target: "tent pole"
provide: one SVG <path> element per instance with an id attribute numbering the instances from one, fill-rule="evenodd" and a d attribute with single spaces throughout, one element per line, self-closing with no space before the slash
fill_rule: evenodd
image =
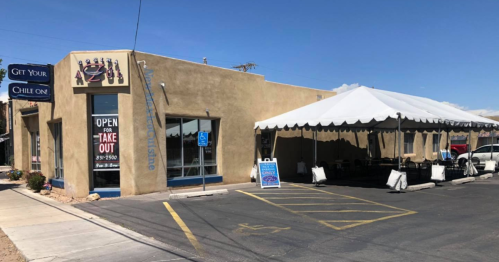
<path id="1" fill-rule="evenodd" d="M 490 158 L 491 156 L 490 160 L 493 160 L 493 156 L 494 140 L 495 132 L 492 128 L 491 133 L 491 154 Z"/>
<path id="2" fill-rule="evenodd" d="M 468 177 L 471 171 L 471 134 L 472 122 L 470 122 L 468 138 L 468 160 L 467 171 L 467 175 Z"/>
<path id="3" fill-rule="evenodd" d="M 257 163 L 257 129 L 255 129 L 254 134 L 254 140 L 255 144 L 254 149 L 254 165 L 258 164 Z"/>
<path id="4" fill-rule="evenodd" d="M 314 132 L 314 166 L 317 166 L 317 127 L 316 130 Z"/>
<path id="5" fill-rule="evenodd" d="M 439 119 L 438 137 L 437 139 L 438 139 L 437 143 L 438 141 L 438 145 L 437 160 L 438 160 L 441 149 L 441 124 Z M 444 162 L 445 158 L 444 160 L 442 155 L 442 159 Z"/>
<path id="6" fill-rule="evenodd" d="M 300 128 L 301 132 L 301 160 L 303 160 L 303 127 Z"/>
<path id="7" fill-rule="evenodd" d="M 398 171 L 401 171 L 401 138 L 401 113 L 399 112 L 397 113 L 398 117 Z"/>

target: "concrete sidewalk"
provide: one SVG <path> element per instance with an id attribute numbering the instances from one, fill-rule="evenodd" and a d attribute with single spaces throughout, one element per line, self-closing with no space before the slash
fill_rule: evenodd
<path id="1" fill-rule="evenodd" d="M 66 261 L 177 261 L 203 261 L 205 260 L 195 255 L 139 234 L 75 208 L 68 204 L 64 204 L 32 192 L 23 187 L 0 181 L 0 227 L 22 253 L 27 261 L 47 262 Z M 1 174 L 0 179 L 6 177 Z"/>

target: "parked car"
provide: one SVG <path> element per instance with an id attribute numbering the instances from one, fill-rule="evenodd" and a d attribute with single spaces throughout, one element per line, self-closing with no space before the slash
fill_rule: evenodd
<path id="1" fill-rule="evenodd" d="M 458 156 L 462 154 L 464 154 L 468 152 L 468 145 L 466 144 L 454 144 L 452 145 L 451 146 L 451 155 L 453 159 L 457 159 Z"/>
<path id="2" fill-rule="evenodd" d="M 485 165 L 485 161 L 490 160 L 491 160 L 491 146 L 493 146 L 492 159 L 496 161 L 497 162 L 499 162 L 499 144 L 495 144 L 491 145 L 486 145 L 482 146 L 471 152 L 471 157 L 474 158 L 478 158 L 479 162 L 478 164 L 479 166 L 483 166 Z M 468 152 L 461 154 L 457 157 L 457 161 L 459 161 L 459 159 L 468 159 Z"/>

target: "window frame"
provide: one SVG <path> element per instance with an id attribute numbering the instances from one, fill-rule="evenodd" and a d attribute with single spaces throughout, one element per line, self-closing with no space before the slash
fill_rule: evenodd
<path id="1" fill-rule="evenodd" d="M 62 122 L 58 122 L 53 124 L 54 131 L 54 175 L 55 179 L 64 179 L 63 152 L 63 143 L 62 126 Z"/>
<path id="2" fill-rule="evenodd" d="M 472 153 L 489 153 L 490 153 L 491 149 L 490 145 L 487 145 L 483 146 L 477 149 Z M 483 152 L 480 151 L 480 152 L 478 150 L 484 150 Z M 488 150 L 485 150 L 486 148 Z"/>
<path id="3" fill-rule="evenodd" d="M 438 134 L 433 134 L 432 139 L 432 152 L 437 153 L 438 153 L 440 149 L 440 145 L 439 136 Z M 440 135 L 440 139 L 441 141 L 441 137 Z"/>
<path id="4" fill-rule="evenodd" d="M 41 170 L 40 151 L 41 151 L 39 147 L 40 139 L 39 131 L 32 131 L 34 132 L 30 132 L 31 138 L 31 162 L 30 160 L 31 166 L 31 170 L 40 172 Z M 33 157 L 36 157 L 36 161 L 33 161 Z"/>
<path id="5" fill-rule="evenodd" d="M 118 119 L 118 133 L 119 131 L 119 95 L 116 93 L 108 94 L 110 93 L 104 93 L 102 94 L 90 94 L 90 104 L 91 108 L 90 113 L 90 133 L 91 153 L 91 188 L 95 189 L 98 188 L 115 188 L 117 187 L 101 186 L 97 187 L 95 182 L 97 175 L 96 173 L 101 172 L 119 172 L 119 175 L 121 175 L 121 158 L 120 161 L 120 168 L 106 168 L 108 169 L 95 168 L 95 164 L 94 139 L 94 117 L 107 116 L 112 116 L 112 117 L 116 116 Z M 116 96 L 116 113 L 110 112 L 96 112 L 96 105 L 95 100 L 96 96 Z M 121 187 L 121 179 L 119 179 L 119 183 L 118 188 Z M 119 151 L 118 154 L 119 157 Z"/>
<path id="6" fill-rule="evenodd" d="M 413 133 L 404 133 L 404 154 L 413 154 L 415 153 L 414 150 L 415 134 Z M 409 136 L 410 137 L 412 138 L 412 142 L 410 144 L 407 140 Z M 410 146 L 410 152 L 408 152 L 408 146 Z"/>
<path id="7" fill-rule="evenodd" d="M 204 174 L 207 175 L 218 175 L 218 152 L 217 148 L 218 142 L 217 138 L 218 132 L 218 128 L 217 119 L 198 118 L 194 117 L 172 116 L 166 116 L 165 120 L 166 119 L 180 119 L 179 131 L 181 156 L 181 165 L 167 166 L 167 179 L 179 178 L 196 177 L 201 176 L 200 170 L 204 167 L 215 167 L 217 173 L 213 174 Z M 212 143 L 212 150 L 214 153 L 214 163 L 206 164 L 201 165 L 201 163 L 194 165 L 186 165 L 184 157 L 184 137 L 183 133 L 184 123 L 184 119 L 196 120 L 197 124 L 197 128 L 198 132 L 201 131 L 201 120 L 207 120 L 211 121 Z M 172 177 L 168 177 L 168 171 L 174 169 L 181 169 L 181 176 Z M 199 175 L 191 176 L 186 176 L 186 169 L 191 169 L 193 168 L 197 168 Z M 198 159 L 201 159 L 201 155 L 203 151 L 198 147 Z M 168 148 L 168 145 L 165 146 Z M 166 129 L 165 134 L 166 136 Z M 215 123 L 215 125 L 212 124 Z"/>

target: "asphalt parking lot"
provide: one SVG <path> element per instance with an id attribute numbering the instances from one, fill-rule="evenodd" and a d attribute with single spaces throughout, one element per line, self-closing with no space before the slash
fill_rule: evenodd
<path id="1" fill-rule="evenodd" d="M 77 207 L 150 237 L 204 257 L 212 261 L 497 261 L 499 254 L 499 178 L 495 177 L 488 180 L 454 186 L 446 182 L 432 189 L 409 193 L 395 193 L 385 188 L 369 187 L 361 185 L 351 185 L 314 187 L 309 184 L 285 183 L 281 189 L 261 189 L 256 187 L 230 191 L 228 195 L 172 200 L 161 199 L 161 194 L 151 198 L 140 196 L 78 204 Z"/>

